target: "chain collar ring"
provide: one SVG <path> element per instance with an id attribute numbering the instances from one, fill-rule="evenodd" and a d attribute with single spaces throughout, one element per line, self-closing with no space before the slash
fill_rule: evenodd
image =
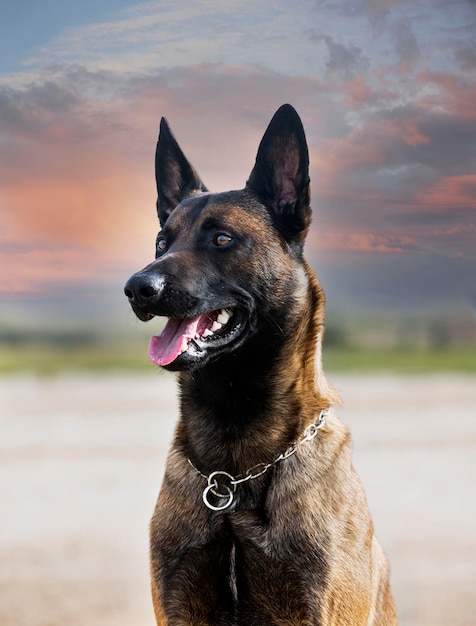
<path id="1" fill-rule="evenodd" d="M 304 431 L 303 437 L 298 442 L 291 445 L 282 453 L 277 456 L 271 463 L 260 463 L 247 470 L 242 476 L 235 477 L 227 472 L 220 470 L 214 471 L 207 476 L 198 470 L 189 457 L 188 462 L 192 468 L 198 475 L 207 480 L 207 486 L 203 489 L 202 498 L 204 503 L 211 511 L 223 511 L 229 508 L 232 504 L 235 497 L 236 487 L 241 484 L 257 478 L 263 475 L 272 467 L 294 455 L 300 446 L 314 439 L 320 429 L 324 426 L 326 417 L 329 413 L 329 409 L 325 409 L 320 412 L 319 417 L 316 423 L 311 423 Z M 218 501 L 214 504 L 213 497 Z"/>

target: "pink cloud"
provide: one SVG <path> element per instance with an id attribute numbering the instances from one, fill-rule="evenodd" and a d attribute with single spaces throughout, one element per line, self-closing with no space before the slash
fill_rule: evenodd
<path id="1" fill-rule="evenodd" d="M 223 65 L 201 65 L 149 76 L 120 80 L 115 74 L 94 74 L 76 69 L 73 77 L 66 72 L 59 87 L 20 93 L 9 125 L 4 127 L 7 148 L 0 157 L 3 211 L 6 220 L 3 241 L 26 251 L 5 256 L 0 261 L 10 269 L 0 289 L 11 292 L 36 291 L 50 279 L 53 284 L 102 276 L 135 270 L 151 260 L 156 229 L 153 159 L 160 116 L 167 116 L 178 141 L 207 184 L 214 192 L 243 186 L 252 167 L 259 141 L 271 116 L 281 103 L 291 100 L 302 116 L 309 140 L 314 194 L 325 207 L 316 206 L 319 220 L 327 203 L 345 207 L 344 217 L 327 218 L 324 247 L 329 250 L 398 255 L 417 249 L 422 235 L 410 235 L 403 227 L 397 235 L 389 235 L 383 225 L 382 207 L 406 214 L 410 204 L 427 210 L 428 206 L 470 206 L 475 176 L 445 176 L 424 192 L 422 183 L 416 192 L 403 188 L 393 195 L 381 187 L 376 173 L 394 162 L 408 162 L 408 154 L 430 145 L 431 138 L 425 129 L 425 100 L 405 109 L 394 108 L 394 94 L 387 84 L 376 90 L 362 75 L 338 84 L 309 77 L 287 77 L 259 68 L 228 67 Z M 441 82 L 445 99 L 451 97 L 457 115 L 467 113 L 467 99 L 472 92 L 468 84 L 465 91 L 446 79 Z M 345 120 L 350 108 L 357 112 L 352 126 Z M 442 77 L 431 74 L 434 85 Z M 318 245 L 311 234 L 310 246 Z M 375 221 L 375 232 L 368 227 Z"/>
<path id="2" fill-rule="evenodd" d="M 382 147 L 375 139 L 374 131 L 370 134 L 374 137 L 369 137 L 369 128 L 360 128 L 353 131 L 347 136 L 325 140 L 317 150 L 311 148 L 311 157 L 314 164 L 322 173 L 322 181 L 325 186 L 334 184 L 336 175 L 362 166 L 377 166 L 385 161 L 385 155 Z M 336 189 L 337 194 L 344 190 Z"/>
<path id="3" fill-rule="evenodd" d="M 326 232 L 324 236 L 322 233 L 311 232 L 309 238 L 310 245 L 316 249 L 321 249 L 337 253 L 341 252 L 352 253 L 359 253 L 404 254 L 411 250 L 416 250 L 418 247 L 416 240 L 411 236 L 388 234 L 390 235 L 379 234 L 364 232 Z"/>
<path id="4" fill-rule="evenodd" d="M 346 193 L 340 184 L 336 187 L 336 178 L 347 172 L 356 172 L 364 168 L 368 170 L 373 169 L 375 173 L 382 167 L 391 166 L 393 155 L 404 146 L 415 147 L 430 144 L 431 139 L 423 129 L 425 120 L 423 115 L 414 112 L 392 117 L 374 117 L 363 123 L 357 125 L 347 134 L 341 137 L 327 139 L 315 149 L 311 146 L 312 162 L 322 173 L 322 180 L 327 192 L 329 187 L 335 187 L 336 193 Z"/>
<path id="5" fill-rule="evenodd" d="M 441 179 L 428 189 L 416 195 L 419 203 L 426 207 L 445 209 L 454 209 L 458 208 L 467 209 L 472 211 L 476 211 L 476 174 L 456 176 L 448 176 Z"/>
<path id="6" fill-rule="evenodd" d="M 399 133 L 402 140 L 407 144 L 411 146 L 416 146 L 430 143 L 430 138 L 422 131 L 421 127 L 423 124 L 424 120 L 422 116 L 410 116 L 403 120 L 398 125 L 394 124 L 392 131 L 396 137 Z"/>
<path id="7" fill-rule="evenodd" d="M 426 107 L 439 110 L 443 106 L 449 111 L 459 117 L 466 119 L 476 119 L 476 80 L 469 75 L 452 74 L 443 72 L 434 72 L 428 71 L 420 74 L 419 79 L 422 84 L 430 84 L 438 87 L 439 93 L 430 96 L 426 96 L 423 101 Z"/>
<path id="8" fill-rule="evenodd" d="M 344 96 L 347 107 L 355 109 L 360 109 L 370 101 L 371 95 L 371 91 L 366 82 L 365 78 L 361 75 L 357 75 L 347 82 L 344 88 L 345 89 Z"/>

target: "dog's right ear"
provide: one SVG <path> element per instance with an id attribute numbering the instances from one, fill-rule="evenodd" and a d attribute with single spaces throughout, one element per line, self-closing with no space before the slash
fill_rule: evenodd
<path id="1" fill-rule="evenodd" d="M 155 157 L 155 174 L 158 194 L 157 211 L 162 228 L 171 213 L 184 198 L 194 192 L 204 192 L 208 190 L 193 167 L 186 158 L 173 135 L 166 119 L 162 117 L 160 124 L 160 130 Z"/>

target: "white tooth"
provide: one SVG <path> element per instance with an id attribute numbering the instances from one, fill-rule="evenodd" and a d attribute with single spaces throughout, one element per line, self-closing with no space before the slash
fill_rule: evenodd
<path id="1" fill-rule="evenodd" d="M 211 329 L 212 332 L 216 332 L 218 330 L 222 328 L 222 324 L 217 321 L 214 321 L 212 326 Z"/>
<path id="2" fill-rule="evenodd" d="M 231 315 L 226 309 L 222 309 L 220 313 L 217 318 L 217 320 L 220 324 L 225 325 L 229 320 L 231 316 Z"/>
<path id="3" fill-rule="evenodd" d="M 213 335 L 213 333 L 210 329 L 206 329 L 203 333 L 202 337 L 208 337 Z"/>

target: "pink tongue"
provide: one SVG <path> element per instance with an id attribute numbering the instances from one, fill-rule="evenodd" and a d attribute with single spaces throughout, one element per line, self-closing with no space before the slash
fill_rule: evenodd
<path id="1" fill-rule="evenodd" d="M 182 348 L 186 346 L 188 339 L 194 338 L 197 332 L 199 322 L 203 316 L 199 316 L 193 319 L 185 320 L 170 318 L 167 323 L 161 334 L 157 336 L 153 336 L 150 341 L 148 354 L 151 362 L 156 365 L 163 366 L 167 365 L 176 359 L 178 355 L 182 352 Z"/>

